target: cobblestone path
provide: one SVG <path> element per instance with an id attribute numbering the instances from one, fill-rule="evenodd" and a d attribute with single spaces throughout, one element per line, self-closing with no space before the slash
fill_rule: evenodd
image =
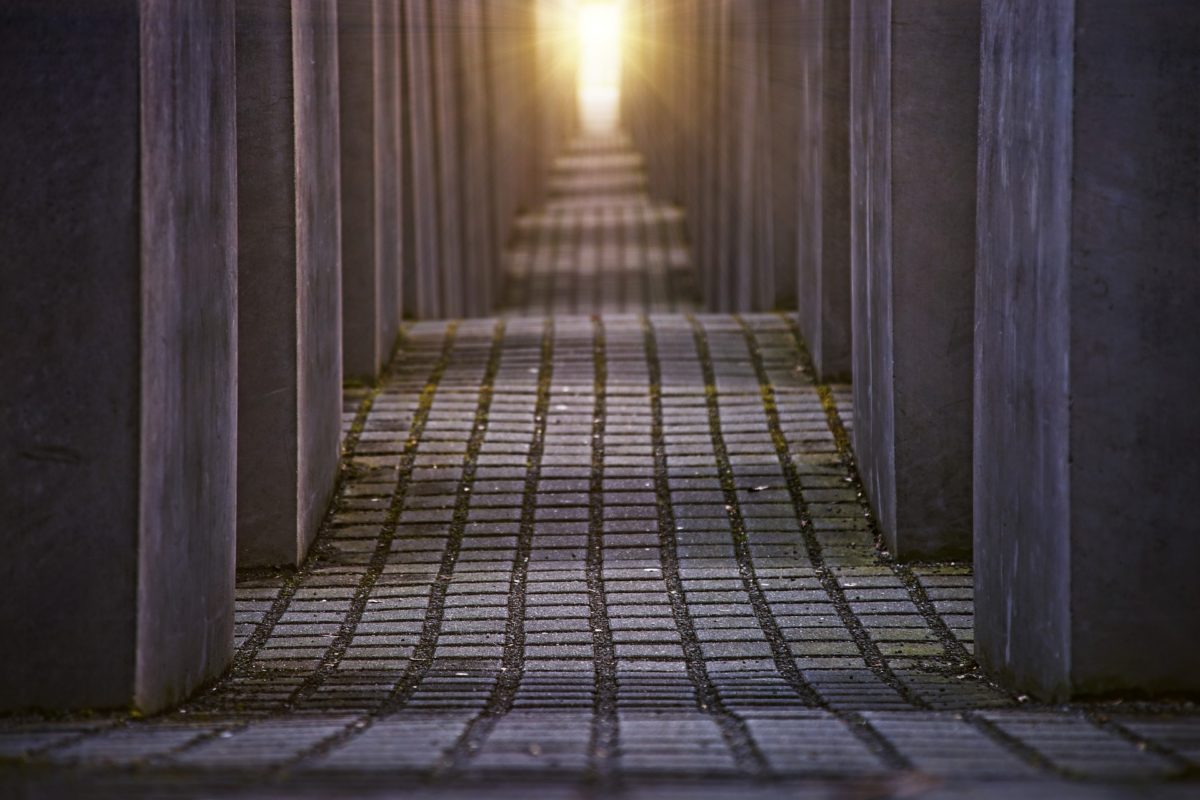
<path id="1" fill-rule="evenodd" d="M 820 797 L 1190 797 L 1199 792 L 1200 718 L 1193 706 L 1123 704 L 1044 707 L 1007 694 L 982 679 L 973 666 L 971 574 L 965 564 L 898 566 L 879 555 L 848 451 L 846 388 L 814 385 L 793 322 L 782 315 L 700 316 L 679 313 L 539 316 L 411 324 L 377 389 L 347 394 L 343 482 L 312 556 L 298 572 L 239 575 L 237 660 L 228 677 L 184 707 L 149 720 L 117 716 L 0 721 L 0 796 L 254 796 L 591 798 Z M 529 218 L 522 258 L 538 266 L 531 307 L 616 303 L 593 286 L 606 267 L 570 271 L 574 285 L 552 274 L 572 259 L 607 250 L 623 226 L 596 224 L 599 205 L 565 197 L 545 215 Z M 641 244 L 630 248 L 625 286 L 649 287 L 634 304 L 662 309 L 669 270 Z M 559 240 L 592 224 L 590 245 L 561 252 Z M 573 158 L 633 165 L 633 156 L 594 153 Z M 645 219 L 655 207 L 636 199 Z"/>

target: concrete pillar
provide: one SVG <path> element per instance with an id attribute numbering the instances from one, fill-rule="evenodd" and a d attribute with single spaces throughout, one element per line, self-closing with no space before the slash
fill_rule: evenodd
<path id="1" fill-rule="evenodd" d="M 487 63 L 489 117 L 491 121 L 489 161 L 493 176 L 493 233 L 498 247 L 493 253 L 498 257 L 508 243 L 512 224 L 521 209 L 530 207 L 537 193 L 534 187 L 539 183 L 546 165 L 536 162 L 536 136 L 531 133 L 529 122 L 536 114 L 535 95 L 527 89 L 536 82 L 532 69 L 534 56 L 529 44 L 533 37 L 533 5 L 515 0 L 489 0 L 481 4 L 483 34 Z"/>
<path id="2" fill-rule="evenodd" d="M 464 313 L 465 282 L 464 263 L 464 208 L 462 200 L 463 160 L 460 98 L 459 33 L 458 4 L 431 0 L 430 15 L 432 22 L 434 114 L 437 147 L 429 153 L 435 157 L 439 214 L 439 268 L 441 289 L 438 316 L 461 317 Z"/>
<path id="3" fill-rule="evenodd" d="M 796 108 L 796 151 L 797 187 L 794 243 L 798 320 L 819 378 L 828 381 L 848 380 L 851 369 L 849 109 L 849 4 L 842 0 L 773 0 L 772 33 L 792 45 L 779 54 L 788 70 L 774 86 L 792 99 L 781 98 L 775 108 L 791 104 Z"/>
<path id="4" fill-rule="evenodd" d="M 748 311 L 770 309 L 776 305 L 777 286 L 772 253 L 772 203 L 768 90 L 768 52 L 763 40 L 767 18 L 764 5 L 720 0 L 717 11 L 716 38 L 718 77 L 715 86 L 718 93 L 717 176 L 715 249 L 708 295 L 708 306 L 719 311 Z"/>
<path id="5" fill-rule="evenodd" d="M 720 96 L 715 82 L 718 42 L 715 36 L 716 7 L 712 2 L 697 3 L 695 48 L 692 63 L 699 74 L 698 87 L 705 87 L 697 93 L 693 129 L 697 162 L 697 178 L 693 186 L 693 206 L 689 221 L 694 230 L 692 253 L 692 261 L 695 266 L 699 301 L 709 303 L 715 291 L 716 236 L 715 223 L 715 189 L 717 153 L 717 110 Z"/>
<path id="6" fill-rule="evenodd" d="M 299 564 L 317 532 L 335 482 L 339 457 L 341 393 L 340 238 L 337 23 L 334 3 L 287 0 L 237 0 L 238 239 L 239 346 L 238 429 L 238 565 Z"/>
<path id="7" fill-rule="evenodd" d="M 402 173 L 404 181 L 402 202 L 408 223 L 403 250 L 404 304 L 405 314 L 419 318 L 435 318 L 441 315 L 438 177 L 436 156 L 437 144 L 433 102 L 433 76 L 429 0 L 403 0 L 403 22 L 404 76 L 402 100 L 401 140 L 404 144 Z"/>
<path id="8" fill-rule="evenodd" d="M 805 36 L 810 20 L 803 2 L 795 0 L 769 0 L 764 15 L 763 35 L 766 39 L 769 78 L 767 107 L 769 116 L 768 132 L 769 166 L 767 178 L 770 189 L 771 259 L 776 287 L 776 300 L 780 308 L 796 308 L 796 297 L 798 245 L 799 159 L 801 150 L 800 127 L 805 111 L 802 92 Z"/>
<path id="9" fill-rule="evenodd" d="M 746 225 L 751 243 L 750 248 L 751 289 L 740 307 L 746 310 L 763 311 L 781 307 L 784 300 L 789 306 L 794 299 L 785 296 L 794 282 L 794 270 L 786 270 L 787 281 L 781 281 L 775 254 L 774 208 L 776 199 L 773 192 L 775 165 L 772 158 L 773 133 L 770 89 L 769 8 L 764 3 L 749 3 L 740 7 L 740 30 L 738 34 L 744 52 L 743 59 L 745 73 L 743 89 L 752 105 L 747 114 L 747 130 L 743 147 L 749 151 L 746 156 L 751 201 L 742 207 L 749 215 Z M 779 175 L 780 181 L 788 183 L 794 182 L 794 176 Z M 782 203 L 794 211 L 794 203 Z"/>
<path id="10" fill-rule="evenodd" d="M 688 93 L 685 100 L 691 103 L 683 118 L 686 129 L 690 162 L 685 209 L 688 227 L 692 231 L 690 259 L 693 269 L 697 300 L 707 298 L 709 263 L 711 256 L 704 248 L 711 241 L 711 233 L 707 227 L 711 180 L 711 164 L 713 152 L 710 146 L 711 128 L 709 124 L 712 105 L 715 99 L 709 80 L 712 59 L 709 55 L 709 33 L 710 3 L 704 2 L 685 8 L 684 13 L 688 17 L 687 30 L 682 39 L 687 49 Z"/>
<path id="11" fill-rule="evenodd" d="M 338 59 L 342 229 L 343 363 L 345 376 L 371 381 L 386 362 L 400 325 L 400 237 L 399 82 L 398 40 L 400 36 L 396 0 L 346 0 L 338 6 Z"/>
<path id="12" fill-rule="evenodd" d="M 1200 477 L 1199 367 L 1200 245 L 1196 228 L 1200 213 L 1200 102 L 1200 7 L 1188 0 L 1067 4 L 986 0 L 983 26 L 976 369 L 975 553 L 977 657 L 990 672 L 1012 687 L 1049 700 L 1110 693 L 1184 694 L 1200 692 L 1200 600 L 1200 524 L 1193 499 Z"/>
<path id="13" fill-rule="evenodd" d="M 975 236 L 975 172 L 979 61 L 979 4 L 974 0 L 853 0 L 851 7 L 851 240 L 855 449 L 868 494 L 889 549 L 902 559 L 961 557 L 971 550 L 971 414 Z"/>
<path id="14" fill-rule="evenodd" d="M 0 7 L 0 149 L 0 270 L 4 289 L 0 293 L 0 392 L 0 506 L 6 531 L 0 621 L 7 656 L 0 660 L 0 709 L 137 708 L 150 713 L 174 703 L 223 670 L 232 656 L 235 474 L 236 233 L 233 8 L 231 0 L 62 2 L 15 0 Z"/>
<path id="15" fill-rule="evenodd" d="M 714 98 L 712 123 L 714 155 L 713 164 L 713 185 L 715 192 L 710 201 L 709 218 L 712 230 L 705 301 L 709 310 L 725 312 L 735 310 L 733 282 L 735 277 L 733 265 L 737 262 L 736 239 L 733 229 L 735 204 L 728 199 L 737 196 L 735 135 L 738 109 L 736 91 L 732 85 L 729 63 L 732 57 L 730 0 L 715 0 L 710 29 L 713 43 L 710 48 L 715 54 L 712 88 Z"/>
<path id="16" fill-rule="evenodd" d="M 454 29 L 458 32 L 460 89 L 461 151 L 458 167 L 461 179 L 463 230 L 463 307 L 466 314 L 473 316 L 486 316 L 492 308 L 499 250 L 492 232 L 492 181 L 490 108 L 487 87 L 487 64 L 484 44 L 482 0 L 464 0 L 457 6 L 458 16 Z"/>

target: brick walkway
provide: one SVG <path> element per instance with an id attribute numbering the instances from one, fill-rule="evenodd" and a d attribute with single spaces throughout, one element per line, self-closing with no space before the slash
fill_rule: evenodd
<path id="1" fill-rule="evenodd" d="M 781 316 L 558 315 L 412 324 L 377 390 L 347 394 L 345 479 L 312 556 L 298 573 L 240 575 L 238 589 L 238 656 L 228 678 L 183 708 L 147 721 L 117 716 L 0 722 L 0 796 L 153 796 L 706 797 L 1189 797 L 1199 792 L 1200 717 L 1191 705 L 1041 707 L 999 691 L 973 669 L 971 575 L 964 565 L 897 566 L 880 558 L 848 455 L 844 388 L 813 385 L 791 321 Z M 592 269 L 567 269 L 625 235 L 620 224 L 592 228 L 590 244 L 562 252 L 557 241 L 599 209 L 655 208 L 625 195 L 628 170 L 594 184 L 623 198 L 609 206 L 569 198 L 525 225 L 538 238 L 518 251 L 540 270 L 525 310 L 617 302 L 593 287 L 612 261 L 596 257 Z M 626 286 L 651 287 L 631 304 L 663 308 L 664 261 L 634 247 L 622 267 Z M 596 163 L 632 165 L 630 154 L 588 154 L 589 177 L 563 177 L 589 186 Z"/>

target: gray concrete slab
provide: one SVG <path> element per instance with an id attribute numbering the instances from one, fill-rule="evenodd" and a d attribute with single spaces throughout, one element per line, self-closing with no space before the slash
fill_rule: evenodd
<path id="1" fill-rule="evenodd" d="M 339 6 L 339 34 L 338 49 L 342 230 L 343 362 L 345 376 L 371 381 L 385 363 L 399 329 L 401 310 L 401 261 L 403 217 L 401 211 L 399 103 L 400 32 L 396 0 L 352 0 Z"/>
<path id="2" fill-rule="evenodd" d="M 0 406 L 0 505 L 6 521 L 0 624 L 8 656 L 0 662 L 0 708 L 163 708 L 221 672 L 231 657 L 233 621 L 236 256 L 232 2 L 137 3 L 8 3 L 0 13 L 0 92 L 7 110 L 0 122 L 0 200 L 6 210 L 0 221 L 0 334 L 7 354 L 0 361 L 4 400 Z"/>
<path id="3" fill-rule="evenodd" d="M 984 4 L 977 322 L 975 524 L 978 612 L 976 627 L 980 661 L 1011 686 L 1048 698 L 1115 692 L 1171 693 L 1200 691 L 1200 587 L 1193 572 L 1200 561 L 1200 529 L 1190 501 L 1200 474 L 1200 423 L 1194 405 L 1200 393 L 1200 332 L 1193 322 L 1200 294 L 1197 275 L 1200 174 L 1197 163 L 1200 10 L 1186 2 L 1060 5 L 988 2 Z"/>
<path id="4" fill-rule="evenodd" d="M 533 103 L 536 98 L 525 89 L 534 82 L 534 58 L 527 42 L 533 31 L 533 5 L 514 0 L 497 0 L 481 4 L 488 85 L 491 153 L 489 159 L 493 177 L 493 233 L 501 252 L 513 236 L 513 222 L 521 210 L 530 208 L 536 195 L 534 188 L 540 182 L 545 165 L 535 160 L 536 137 L 530 136 L 527 121 L 534 117 Z"/>
<path id="5" fill-rule="evenodd" d="M 462 196 L 463 238 L 463 309 L 470 316 L 481 316 L 491 312 L 496 296 L 499 245 L 493 234 L 493 165 L 491 157 L 491 102 L 488 92 L 483 6 L 481 0 L 465 0 L 457 6 L 458 22 L 453 28 L 458 33 L 461 128 L 460 191 Z"/>
<path id="6" fill-rule="evenodd" d="M 421 318 L 432 318 L 441 315 L 439 213 L 437 160 L 434 156 L 437 146 L 433 98 L 433 75 L 430 10 L 428 0 L 403 0 L 404 35 L 403 40 L 405 78 L 402 99 L 402 141 L 406 143 L 403 161 L 403 205 L 411 228 L 411 240 L 407 230 L 405 236 L 403 280 L 406 291 L 403 298 L 405 315 Z"/>
<path id="7" fill-rule="evenodd" d="M 304 557 L 324 514 L 336 477 L 340 443 L 341 341 L 341 259 L 337 31 L 336 8 L 331 4 L 293 4 L 284 0 L 239 0 L 237 13 L 239 250 L 238 287 L 241 312 L 239 324 L 238 445 L 238 563 L 242 566 L 297 564 Z"/>
<path id="8" fill-rule="evenodd" d="M 436 147 L 432 151 L 436 165 L 439 244 L 438 270 L 441 290 L 436 313 L 440 317 L 460 317 L 465 309 L 466 281 L 465 267 L 466 251 L 466 227 L 463 185 L 464 180 L 462 107 L 460 63 L 459 9 L 457 5 L 433 1 L 430 6 L 432 57 L 432 90 Z"/>
<path id="9" fill-rule="evenodd" d="M 879 524 L 890 550 L 903 559 L 963 556 L 971 550 L 972 384 L 975 226 L 974 214 L 979 52 L 979 3 L 959 0 L 858 1 L 851 5 L 851 106 L 850 115 L 852 315 L 856 453 Z"/>
<path id="10" fill-rule="evenodd" d="M 797 107 L 797 166 L 798 171 L 796 269 L 798 319 L 819 377 L 833 381 L 849 378 L 851 367 L 849 104 L 849 4 L 841 0 L 776 1 L 783 9 L 771 32 L 793 44 L 786 52 L 796 78 L 781 81 L 781 87 L 791 90 L 791 100 L 780 99 L 779 106 L 789 102 Z"/>
<path id="11" fill-rule="evenodd" d="M 771 195 L 771 254 L 777 290 L 777 305 L 781 308 L 795 308 L 798 302 L 796 291 L 799 242 L 798 237 L 800 186 L 801 122 L 811 112 L 804 106 L 803 77 L 805 33 L 809 22 L 803 4 L 790 0 L 772 0 L 767 4 L 763 34 L 768 51 L 769 67 L 768 125 L 770 160 L 769 183 Z"/>
<path id="12" fill-rule="evenodd" d="M 380 22 L 383 35 L 380 53 L 380 79 L 376 84 L 375 106 L 381 111 L 376 118 L 376 135 L 379 142 L 378 166 L 381 176 L 377 186 L 380 199 L 376 206 L 381 270 L 380 279 L 380 322 L 386 347 L 389 353 L 398 335 L 403 314 L 403 260 L 405 244 L 404 229 L 410 224 L 403 193 L 404 165 L 401 152 L 405 144 L 400 105 L 402 101 L 402 80 L 403 27 L 399 0 L 383 0 L 380 4 Z"/>

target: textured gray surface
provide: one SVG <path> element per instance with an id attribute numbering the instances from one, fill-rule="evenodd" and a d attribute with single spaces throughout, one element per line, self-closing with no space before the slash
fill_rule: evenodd
<path id="1" fill-rule="evenodd" d="M 778 102 L 798 106 L 797 206 L 796 280 L 801 289 L 795 297 L 800 323 L 818 375 L 826 379 L 848 378 L 851 368 L 849 112 L 849 4 L 844 0 L 776 0 L 773 7 L 780 7 L 778 24 L 772 25 L 772 34 L 792 43 L 789 55 L 795 80 L 782 79 L 781 90 L 789 92 Z"/>
<path id="2" fill-rule="evenodd" d="M 462 134 L 460 142 L 460 189 L 464 209 L 463 230 L 463 312 L 470 317 L 490 314 L 496 301 L 501 247 L 493 232 L 493 203 L 497 202 L 493 185 L 495 169 L 491 159 L 492 149 L 491 107 L 488 95 L 483 0 L 462 0 L 457 6 L 457 24 L 451 26 L 457 33 L 460 59 L 460 115 Z"/>
<path id="3" fill-rule="evenodd" d="M 371 381 L 385 364 L 398 329 L 401 306 L 400 290 L 401 268 L 400 163 L 399 114 L 399 38 L 392 34 L 397 25 L 396 0 L 352 0 L 338 6 L 339 113 L 341 154 L 343 369 L 345 377 Z"/>
<path id="4" fill-rule="evenodd" d="M 0 12 L 0 86 L 9 111 L 0 116 L 0 141 L 9 156 L 0 161 L 0 197 L 7 212 L 0 216 L 1 334 L 7 354 L 1 359 L 0 452 L 5 479 L 0 485 L 0 505 L 6 518 L 8 555 L 0 564 L 4 593 L 0 621 L 8 646 L 24 656 L 0 661 L 0 705 L 46 704 L 120 706 L 131 699 L 134 667 L 139 486 L 140 286 L 138 106 L 138 19 L 135 3 L 63 4 L 51 14 L 40 0 L 8 4 Z M 53 585 L 61 608 L 43 606 L 40 595 Z M 68 643 L 78 658 L 63 661 L 58 641 Z M 87 79 L 59 81 L 82 67 Z M 69 611 L 82 606 L 91 608 L 90 619 Z"/>
<path id="5" fill-rule="evenodd" d="M 142 0 L 141 6 L 141 138 L 142 270 L 141 505 L 140 509 L 136 705 L 149 711 L 180 700 L 200 684 L 218 676 L 229 662 L 232 621 L 231 594 L 234 564 L 236 345 L 236 218 L 234 56 L 234 11 L 232 1 L 184 0 L 170 5 Z"/>
<path id="6" fill-rule="evenodd" d="M 422 199 L 436 204 L 439 240 L 439 257 L 435 267 L 440 288 L 437 317 L 458 317 L 464 315 L 467 277 L 466 271 L 467 221 L 469 217 L 464 190 L 463 140 L 464 136 L 461 93 L 459 14 L 458 4 L 433 1 L 429 5 L 429 40 L 431 48 L 432 78 L 429 91 L 433 94 L 433 128 L 436 138 L 436 146 L 425 152 L 424 157 L 433 157 L 436 179 L 436 192 Z"/>
<path id="7" fill-rule="evenodd" d="M 984 62 L 1012 65 L 985 73 L 982 132 L 977 403 L 977 538 L 981 660 L 1014 684 L 1048 697 L 1139 689 L 1159 692 L 1200 690 L 1200 648 L 1195 640 L 1200 602 L 1193 566 L 1200 560 L 1198 525 L 1190 499 L 1200 468 L 1191 454 L 1200 442 L 1193 401 L 1200 391 L 1195 355 L 1200 349 L 1193 309 L 1200 300 L 1197 227 L 1200 205 L 1200 172 L 1197 161 L 1200 13 L 1192 3 L 1163 1 L 1145 5 L 1055 6 L 987 3 Z"/>
<path id="8" fill-rule="evenodd" d="M 298 564 L 315 535 L 336 475 L 339 443 L 337 421 L 341 387 L 341 274 L 339 145 L 336 12 L 331 3 L 294 6 L 287 0 L 251 0 L 238 4 L 239 301 L 238 556 L 240 566 Z"/>
<path id="9" fill-rule="evenodd" d="M 859 2 L 851 5 L 851 260 L 856 416 L 862 421 L 855 440 L 862 470 L 889 548 L 904 559 L 961 556 L 971 552 L 972 389 L 974 280 L 975 172 L 979 53 L 978 3 L 958 0 L 892 0 L 888 2 Z"/>
<path id="10" fill-rule="evenodd" d="M 395 341 L 403 314 L 403 268 L 405 228 L 411 224 L 411 212 L 405 204 L 403 184 L 405 167 L 401 152 L 407 143 L 401 110 L 403 69 L 404 28 L 401 16 L 401 0 L 380 0 L 378 8 L 383 37 L 378 55 L 380 59 L 374 102 L 378 112 L 375 117 L 375 131 L 377 152 L 376 213 L 375 229 L 377 253 L 380 265 L 379 298 L 379 317 L 380 335 L 384 348 L 383 361 L 388 359 Z"/>
<path id="11" fill-rule="evenodd" d="M 405 238 L 403 282 L 405 289 L 403 301 L 405 314 L 423 319 L 442 315 L 439 265 L 441 261 L 439 238 L 437 147 L 433 99 L 432 37 L 429 4 L 426 0 L 402 0 L 404 27 L 410 34 L 405 39 L 405 83 L 401 106 L 402 120 L 401 138 L 406 148 L 403 161 L 403 204 L 412 233 Z"/>
<path id="12" fill-rule="evenodd" d="M 232 4 L 162 4 L 107 3 L 11 3 L 3 10 L 0 90 L 9 105 L 0 132 L 4 147 L 2 248 L 6 399 L 3 405 L 4 512 L 9 522 L 0 621 L 11 654 L 0 668 L 0 706 L 161 708 L 222 671 L 230 655 L 233 581 L 234 199 Z"/>
<path id="13" fill-rule="evenodd" d="M 804 4 L 793 0 L 771 0 L 761 12 L 763 40 L 767 49 L 767 102 L 769 124 L 765 127 L 769 140 L 770 157 L 767 162 L 771 165 L 767 178 L 770 189 L 771 231 L 771 255 L 776 284 L 776 308 L 793 308 L 797 307 L 798 203 L 801 196 L 799 162 L 802 155 L 801 120 L 811 119 L 811 111 L 798 98 L 803 84 L 805 49 L 807 44 L 802 35 L 806 18 Z"/>

